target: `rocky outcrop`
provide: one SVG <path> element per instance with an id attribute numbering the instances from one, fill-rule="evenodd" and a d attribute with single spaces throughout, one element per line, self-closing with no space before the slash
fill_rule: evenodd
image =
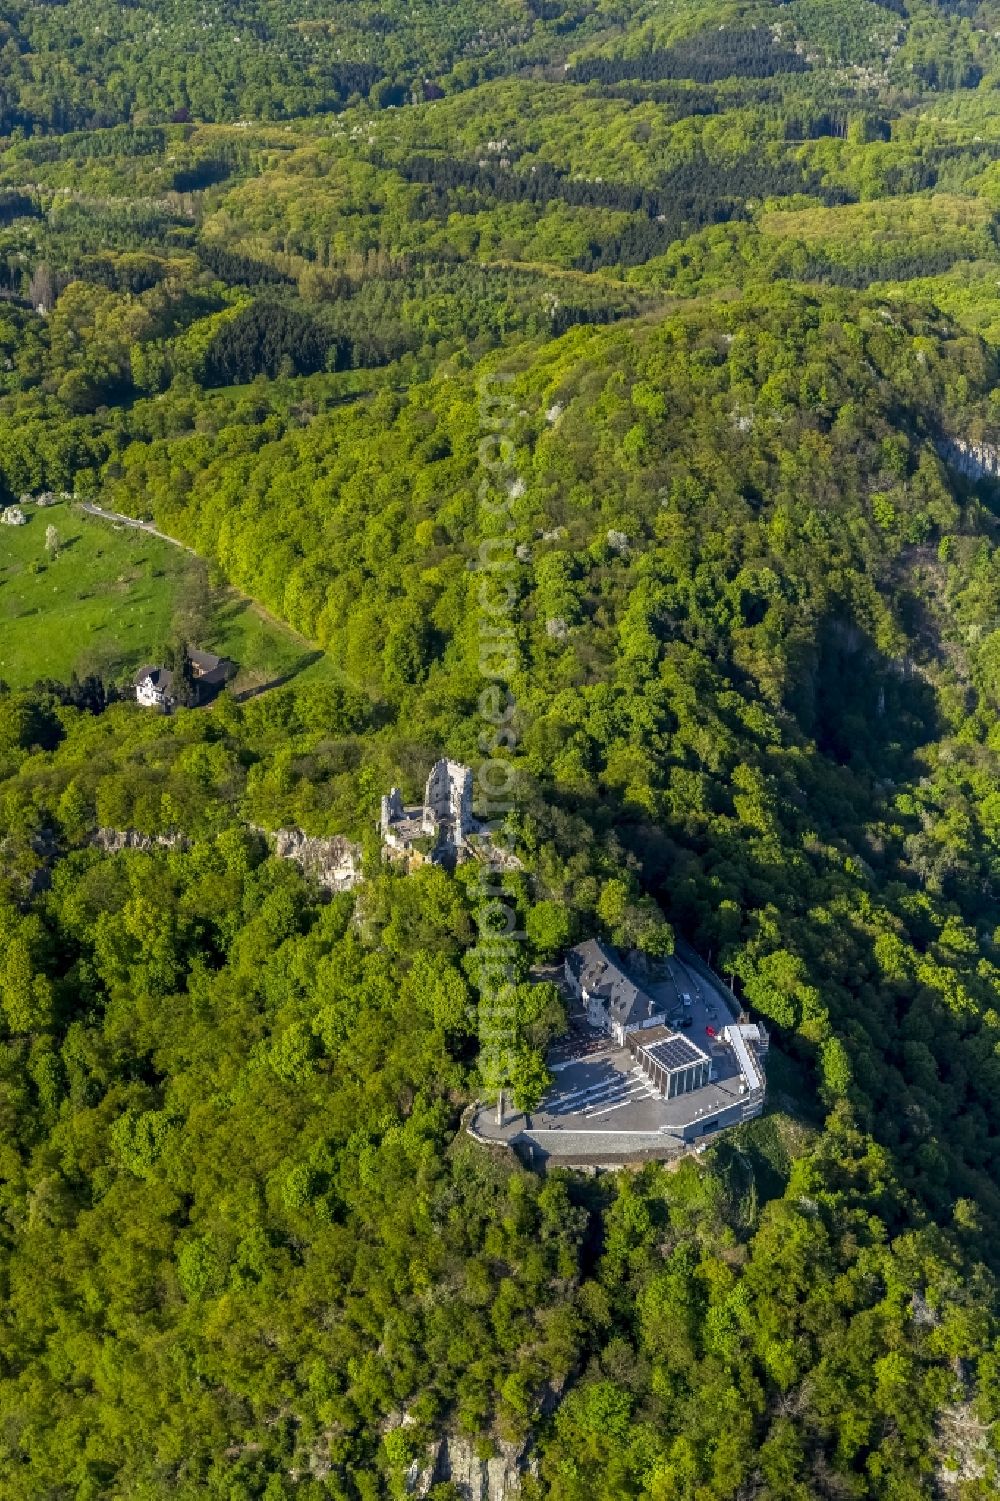
<path id="1" fill-rule="evenodd" d="M 91 843 L 107 853 L 117 853 L 125 850 L 186 849 L 190 847 L 190 840 L 186 835 L 178 833 L 150 836 L 133 829 L 120 830 L 101 827 L 92 837 Z"/>
<path id="2" fill-rule="evenodd" d="M 459 1437 L 447 1437 L 433 1445 L 425 1461 L 415 1460 L 406 1476 L 407 1493 L 417 1498 L 427 1496 L 434 1485 L 445 1482 L 451 1483 L 463 1501 L 517 1501 L 521 1494 L 521 1475 L 532 1470 L 534 1461 L 525 1462 L 522 1450 L 509 1445 L 501 1445 L 499 1453 L 490 1458 L 481 1458 L 473 1441 Z"/>
<path id="3" fill-rule="evenodd" d="M 948 439 L 938 443 L 938 452 L 946 463 L 965 478 L 976 481 L 986 478 L 1000 478 L 1000 448 L 993 445 L 960 439 Z"/>
<path id="4" fill-rule="evenodd" d="M 945 1407 L 939 1412 L 936 1426 L 937 1450 L 935 1470 L 939 1493 L 945 1496 L 957 1495 L 967 1487 L 982 1480 L 987 1472 L 990 1456 L 989 1427 L 976 1412 L 971 1401 L 962 1400 Z"/>
<path id="5" fill-rule="evenodd" d="M 251 824 L 251 830 L 264 838 L 277 858 L 293 861 L 324 890 L 331 892 L 350 890 L 361 881 L 361 848 L 342 837 L 314 838 L 295 828 L 283 829 L 272 832 Z M 117 853 L 126 850 L 189 849 L 191 841 L 187 835 L 176 833 L 151 836 L 132 829 L 99 828 L 92 837 L 92 843 L 106 853 Z"/>
<path id="6" fill-rule="evenodd" d="M 333 893 L 352 889 L 362 880 L 361 847 L 340 836 L 321 838 L 309 836 L 297 828 L 288 828 L 270 832 L 256 828 L 268 841 L 277 857 L 293 861 L 324 890 Z"/>

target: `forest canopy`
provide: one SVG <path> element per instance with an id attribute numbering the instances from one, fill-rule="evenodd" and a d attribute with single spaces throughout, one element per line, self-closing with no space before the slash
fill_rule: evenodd
<path id="1" fill-rule="evenodd" d="M 0 31 L 0 556 L 0 1493 L 14 1501 L 374 1501 L 419 1493 L 453 1501 L 489 1463 L 529 1501 L 986 1501 L 1000 1490 L 1000 802 L 1000 285 L 996 6 L 911 1 L 438 4 L 114 5 L 9 6 Z M 503 1086 L 513 1109 L 538 1104 L 568 1012 L 554 978 L 565 947 L 589 936 L 649 956 L 677 936 L 708 960 L 770 1036 L 767 1112 L 677 1163 L 538 1173 L 467 1134 L 468 1112 Z M 514 856 L 486 890 L 480 860 L 404 872 L 382 860 L 376 828 L 384 792 L 417 800 L 438 757 L 502 764 L 515 791 L 495 830 Z M 199 648 L 241 656 L 239 678 L 210 700 L 158 715 L 135 702 L 135 668 L 154 660 L 185 674 Z M 483 930 L 500 920 L 511 934 L 511 1034 L 502 1079 L 485 1058 Z M 347 843 L 361 879 L 339 891 L 293 852 Z M 502 671 L 484 667 L 483 636 L 503 616 Z"/>

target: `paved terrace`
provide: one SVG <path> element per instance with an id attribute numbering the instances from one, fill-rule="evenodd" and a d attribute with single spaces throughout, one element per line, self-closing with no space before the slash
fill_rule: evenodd
<path id="1" fill-rule="evenodd" d="M 734 1020 L 739 1010 L 726 988 L 707 970 L 678 955 L 671 958 L 664 978 L 646 986 L 655 997 L 665 999 L 668 1016 L 690 1015 L 691 1025 L 675 1029 L 711 1057 L 715 1079 L 704 1087 L 670 1100 L 662 1099 L 628 1047 L 619 1047 L 586 1025 L 581 1013 L 573 1014 L 571 1035 L 548 1058 L 555 1082 L 537 1110 L 528 1115 L 508 1111 L 502 1127 L 497 1126 L 495 1107 L 482 1107 L 473 1118 L 472 1129 L 482 1139 L 504 1145 L 535 1146 L 542 1154 L 571 1162 L 613 1162 L 651 1156 L 667 1158 L 687 1149 L 680 1138 L 685 1126 L 742 1105 L 741 1076 L 732 1049 L 714 1040 L 706 1028 L 719 1032 Z M 691 1007 L 683 1006 L 684 993 L 691 997 Z M 642 1032 L 630 1036 L 641 1045 Z"/>

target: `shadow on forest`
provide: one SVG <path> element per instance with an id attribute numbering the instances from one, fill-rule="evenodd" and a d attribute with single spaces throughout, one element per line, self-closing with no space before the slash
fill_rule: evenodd
<path id="1" fill-rule="evenodd" d="M 827 619 L 817 632 L 817 649 L 812 671 L 803 673 L 787 700 L 805 735 L 814 740 L 819 753 L 839 765 L 882 778 L 906 779 L 912 772 L 914 752 L 941 737 L 943 727 L 934 690 L 911 658 L 892 659 L 880 651 L 867 633 L 838 619 Z"/>

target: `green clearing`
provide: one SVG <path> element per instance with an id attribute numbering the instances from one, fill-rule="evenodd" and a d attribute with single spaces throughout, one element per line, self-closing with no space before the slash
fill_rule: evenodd
<path id="1" fill-rule="evenodd" d="M 213 596 L 213 608 L 203 639 L 207 648 L 232 659 L 239 665 L 239 671 L 231 687 L 236 694 L 249 693 L 294 677 L 301 683 L 342 678 L 331 657 L 312 646 L 264 613 L 252 602 L 230 591 L 217 591 Z"/>
<path id="2" fill-rule="evenodd" d="M 29 506 L 26 526 L 0 528 L 0 678 L 17 689 L 44 678 L 67 681 L 74 672 L 119 680 L 147 660 L 155 660 L 172 634 L 183 634 L 193 644 L 231 657 L 240 665 L 233 691 L 251 691 L 304 672 L 311 679 L 332 675 L 333 664 L 288 629 L 262 615 L 252 603 L 230 591 L 210 588 L 202 564 L 165 541 L 82 514 L 66 502 L 41 510 Z M 45 538 L 48 525 L 56 527 L 60 547 L 53 558 L 46 553 Z"/>

